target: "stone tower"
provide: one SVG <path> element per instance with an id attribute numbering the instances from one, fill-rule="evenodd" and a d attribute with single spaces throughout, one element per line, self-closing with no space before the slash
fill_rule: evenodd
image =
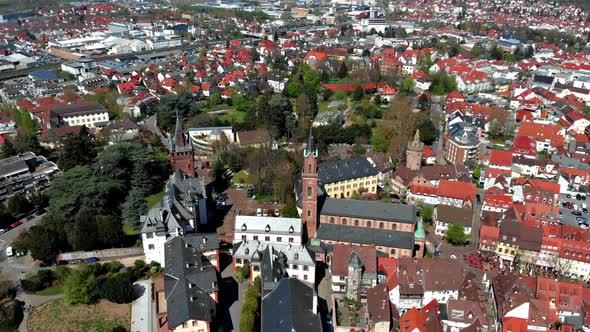
<path id="1" fill-rule="evenodd" d="M 362 262 L 354 250 L 352 250 L 350 258 L 348 264 L 348 273 L 347 284 L 346 297 L 356 301 L 360 301 L 361 289 L 363 269 L 364 267 Z"/>
<path id="2" fill-rule="evenodd" d="M 422 157 L 424 144 L 420 141 L 420 137 L 419 130 L 417 130 L 413 140 L 409 142 L 407 147 L 406 154 L 406 167 L 412 170 L 420 170 L 421 166 Z"/>
<path id="3" fill-rule="evenodd" d="M 302 220 L 307 232 L 307 238 L 309 239 L 313 238 L 317 229 L 318 219 L 317 212 L 318 214 L 318 177 L 317 162 L 318 152 L 315 146 L 313 135 L 310 130 L 310 133 L 307 145 L 304 151 L 304 168 L 302 174 L 302 210 L 301 214 Z"/>
<path id="4" fill-rule="evenodd" d="M 189 176 L 193 177 L 195 176 L 194 167 L 194 154 L 191 143 L 188 137 L 182 132 L 182 128 L 180 118 L 177 113 L 176 126 L 174 136 L 169 138 L 169 148 L 170 152 L 169 157 L 172 165 L 173 171 L 180 170 Z"/>

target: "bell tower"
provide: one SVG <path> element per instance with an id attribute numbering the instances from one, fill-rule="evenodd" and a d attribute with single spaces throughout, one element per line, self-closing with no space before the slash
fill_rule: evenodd
<path id="1" fill-rule="evenodd" d="M 174 172 L 180 170 L 190 177 L 195 177 L 194 166 L 194 152 L 190 141 L 183 132 L 179 115 L 177 114 L 176 126 L 174 136 L 169 138 L 169 146 L 170 152 L 169 156 L 172 166 Z"/>
<path id="2" fill-rule="evenodd" d="M 302 210 L 301 214 L 302 220 L 307 232 L 307 238 L 310 239 L 314 236 L 318 226 L 318 178 L 317 161 L 318 153 L 311 130 L 306 148 L 304 150 L 304 168 L 302 174 Z"/>
<path id="3" fill-rule="evenodd" d="M 406 167 L 412 170 L 420 170 L 424 145 L 420 140 L 419 130 L 417 130 L 415 134 L 414 139 L 408 143 L 406 153 Z"/>

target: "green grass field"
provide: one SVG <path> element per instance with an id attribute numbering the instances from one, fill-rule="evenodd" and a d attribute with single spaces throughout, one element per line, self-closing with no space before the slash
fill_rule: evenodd
<path id="1" fill-rule="evenodd" d="M 162 190 L 162 191 L 155 194 L 149 196 L 145 198 L 148 208 L 151 208 L 157 204 L 161 200 L 164 195 L 164 190 Z"/>
<path id="2" fill-rule="evenodd" d="M 60 285 L 55 285 L 57 286 L 53 286 L 40 291 L 36 293 L 36 295 L 47 296 L 58 295 L 63 293 L 63 290 Z"/>

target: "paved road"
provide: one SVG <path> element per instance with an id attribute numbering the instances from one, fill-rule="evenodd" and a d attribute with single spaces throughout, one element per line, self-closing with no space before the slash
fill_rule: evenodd
<path id="1" fill-rule="evenodd" d="M 14 229 L 9 230 L 0 236 L 0 271 L 3 277 L 7 278 L 7 279 L 16 281 L 19 279 L 24 277 L 27 273 L 34 272 L 39 268 L 36 266 L 32 266 L 32 260 L 29 255 L 22 257 L 7 257 L 5 250 L 20 233 L 27 230 L 38 222 L 42 218 L 44 214 L 42 214 L 26 222 L 23 218 L 23 224 Z"/>
<path id="2" fill-rule="evenodd" d="M 144 280 L 142 281 L 138 281 L 134 283 L 134 288 L 136 291 L 137 295 L 141 295 L 137 299 L 132 302 L 131 332 L 152 332 L 158 330 L 154 327 L 156 320 L 154 304 L 152 302 L 152 293 L 151 280 Z"/>

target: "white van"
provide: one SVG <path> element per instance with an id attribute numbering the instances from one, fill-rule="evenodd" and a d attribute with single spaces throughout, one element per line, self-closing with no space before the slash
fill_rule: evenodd
<path id="1" fill-rule="evenodd" d="M 12 247 L 10 246 L 9 245 L 6 249 L 6 255 L 9 257 L 11 257 L 15 255 L 15 253 Z"/>

